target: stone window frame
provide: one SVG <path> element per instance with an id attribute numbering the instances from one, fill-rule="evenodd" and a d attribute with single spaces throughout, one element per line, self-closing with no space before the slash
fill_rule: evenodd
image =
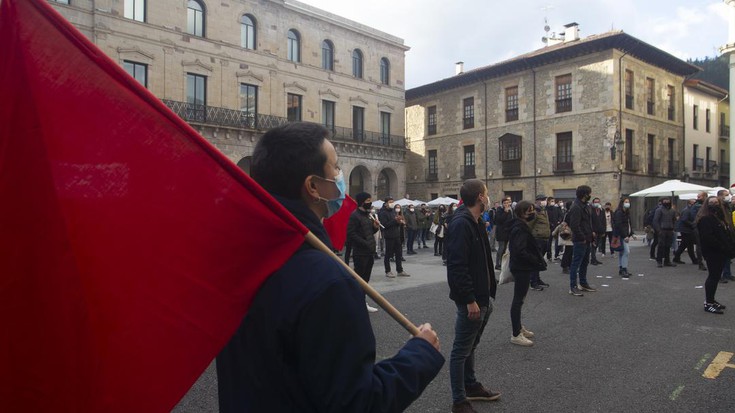
<path id="1" fill-rule="evenodd" d="M 427 131 L 429 136 L 437 134 L 437 109 L 436 105 L 427 107 Z"/>
<path id="2" fill-rule="evenodd" d="M 199 0 L 187 0 L 187 33 L 190 35 L 204 38 L 206 35 L 206 9 L 203 2 Z M 201 27 L 197 31 L 197 14 L 201 15 L 200 19 Z M 193 8 L 198 5 L 199 9 Z"/>
<path id="3" fill-rule="evenodd" d="M 555 99 L 556 113 L 572 112 L 573 107 L 572 96 L 572 73 L 561 75 L 555 77 Z"/>
<path id="4" fill-rule="evenodd" d="M 517 121 L 519 118 L 519 95 L 518 97 L 519 89 L 517 85 L 505 88 L 505 121 L 508 122 Z"/>
<path id="5" fill-rule="evenodd" d="M 322 52 L 322 69 L 330 71 L 334 71 L 334 62 L 335 50 L 334 43 L 328 39 L 324 39 L 321 44 Z"/>
<path id="6" fill-rule="evenodd" d="M 474 122 L 475 117 L 474 114 L 474 97 L 467 97 L 462 100 L 463 104 L 463 129 L 470 129 L 475 127 Z"/>
<path id="7" fill-rule="evenodd" d="M 125 18 L 136 21 L 146 23 L 146 12 L 147 0 L 124 0 L 124 9 L 123 14 Z M 66 5 L 70 2 L 66 1 Z"/>
<path id="8" fill-rule="evenodd" d="M 354 78 L 363 79 L 364 73 L 364 54 L 358 47 L 351 52 L 352 60 L 352 72 Z"/>
<path id="9" fill-rule="evenodd" d="M 298 30 L 294 29 L 289 29 L 287 33 L 287 60 L 296 63 L 301 63 L 301 36 Z"/>
<path id="10" fill-rule="evenodd" d="M 386 57 L 382 57 L 380 61 L 380 77 L 381 83 L 385 85 L 389 85 L 390 83 L 390 62 Z"/>
<path id="11" fill-rule="evenodd" d="M 240 46 L 245 49 L 250 50 L 257 50 L 257 20 L 253 15 L 248 13 L 244 13 L 240 18 L 241 35 L 241 39 Z"/>

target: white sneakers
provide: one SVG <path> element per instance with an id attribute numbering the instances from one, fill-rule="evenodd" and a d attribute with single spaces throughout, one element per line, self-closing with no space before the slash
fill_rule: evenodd
<path id="1" fill-rule="evenodd" d="M 512 336 L 510 342 L 514 344 L 521 346 L 528 347 L 533 346 L 534 342 L 528 339 L 534 337 L 534 333 L 528 330 L 522 325 L 520 333 L 518 336 Z"/>
<path id="2" fill-rule="evenodd" d="M 394 274 L 391 270 L 390 272 L 386 272 L 386 277 L 390 278 L 394 278 L 396 277 L 395 272 Z"/>
<path id="3" fill-rule="evenodd" d="M 378 311 L 378 308 L 372 307 L 366 302 L 366 307 L 368 312 L 373 313 Z"/>
<path id="4" fill-rule="evenodd" d="M 528 347 L 533 346 L 533 342 L 527 338 L 526 338 L 522 333 L 517 336 L 512 336 L 510 340 L 512 344 L 515 344 L 521 346 Z"/>

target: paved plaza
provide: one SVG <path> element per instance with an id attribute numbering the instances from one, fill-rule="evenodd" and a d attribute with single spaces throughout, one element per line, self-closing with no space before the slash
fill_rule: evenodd
<path id="1" fill-rule="evenodd" d="M 618 276 L 617 258 L 601 258 L 603 265 L 589 267 L 588 281 L 600 290 L 577 298 L 568 294 L 568 277 L 555 262 L 541 277 L 552 286 L 543 291 L 529 291 L 523 310 L 523 323 L 536 334 L 534 347 L 525 348 L 512 345 L 509 311 L 513 292 L 512 284 L 499 286 L 493 314 L 477 351 L 478 380 L 502 394 L 499 402 L 475 402 L 474 407 L 480 412 L 735 412 L 735 302 L 735 283 L 718 284 L 717 300 L 729 307 L 722 316 L 703 312 L 705 271 L 689 263 L 672 268 L 656 268 L 656 262 L 648 260 L 648 251 L 640 240 L 632 243 L 629 271 L 634 275 L 627 281 Z M 440 337 L 443 355 L 448 359 L 452 344 L 455 307 L 448 297 L 445 268 L 430 248 L 417 250 L 418 254 L 407 257 L 404 268 L 412 277 L 388 279 L 384 275 L 381 259 L 374 267 L 371 284 L 416 324 L 430 321 Z M 216 376 L 211 365 L 177 407 L 176 412 L 217 412 Z M 451 411 L 448 360 L 441 372 L 419 399 L 406 411 L 420 413 Z M 371 315 L 377 342 L 378 359 L 392 356 L 408 338 L 408 333 L 381 311 Z"/>

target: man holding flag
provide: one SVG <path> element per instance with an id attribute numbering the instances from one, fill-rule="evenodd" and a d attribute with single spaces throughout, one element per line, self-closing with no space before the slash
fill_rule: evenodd
<path id="1" fill-rule="evenodd" d="M 438 338 L 428 323 L 420 326 L 418 336 L 410 339 L 395 357 L 375 363 L 375 340 L 366 308 L 364 294 L 357 283 L 337 261 L 305 243 L 290 259 L 263 284 L 236 334 L 217 358 L 220 412 L 272 411 L 276 412 L 389 412 L 402 411 L 412 403 L 440 370 L 445 359 L 439 352 Z M 273 129 L 263 136 L 254 149 L 251 172 L 253 179 L 266 189 L 328 247 L 330 241 L 320 221 L 339 209 L 339 200 L 344 197 L 344 183 L 334 147 L 326 138 L 328 131 L 318 124 L 297 123 Z"/>

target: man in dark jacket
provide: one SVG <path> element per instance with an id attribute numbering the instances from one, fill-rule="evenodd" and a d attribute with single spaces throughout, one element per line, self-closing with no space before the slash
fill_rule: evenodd
<path id="1" fill-rule="evenodd" d="M 447 268 L 447 276 L 450 289 L 450 297 L 455 303 L 457 309 L 455 327 L 455 337 L 450 359 L 450 380 L 453 402 L 452 413 L 470 413 L 475 412 L 469 400 L 493 401 L 499 399 L 500 394 L 487 389 L 476 379 L 474 367 L 474 353 L 493 308 L 490 298 L 495 298 L 496 287 L 491 250 L 481 214 L 489 205 L 487 188 L 481 180 L 471 179 L 464 182 L 460 190 L 463 205 L 458 208 L 449 220 L 446 245 L 448 259 Z"/>
<path id="2" fill-rule="evenodd" d="M 573 246 L 572 261 L 570 268 L 570 287 L 569 294 L 576 296 L 583 296 L 582 291 L 593 292 L 597 290 L 588 284 L 586 277 L 589 261 L 593 236 L 590 206 L 588 204 L 591 197 L 591 188 L 586 185 L 582 185 L 576 188 L 576 197 L 567 215 L 567 219 L 572 235 Z M 577 278 L 579 278 L 579 287 L 577 287 Z"/>
<path id="3" fill-rule="evenodd" d="M 656 257 L 657 265 L 660 268 L 664 266 L 670 267 L 674 267 L 677 265 L 670 262 L 670 253 L 673 241 L 675 224 L 677 219 L 676 212 L 672 209 L 671 198 L 665 197 L 660 199 L 661 207 L 656 210 L 652 223 L 654 229 L 658 235 L 658 249 Z"/>
<path id="4" fill-rule="evenodd" d="M 502 256 L 506 250 L 509 237 L 510 227 L 510 222 L 514 216 L 511 207 L 512 201 L 510 197 L 505 197 L 502 201 L 502 206 L 496 209 L 494 218 L 496 229 L 496 239 L 498 243 L 495 269 L 500 270 Z"/>
<path id="5" fill-rule="evenodd" d="M 262 284 L 239 328 L 217 358 L 220 412 L 393 412 L 405 410 L 421 393 L 442 368 L 443 360 L 436 335 L 427 323 L 419 327 L 419 334 L 409 340 L 395 356 L 375 363 L 376 348 L 374 335 L 365 305 L 365 296 L 358 283 L 338 261 L 305 242 L 300 249 Z M 329 248 L 331 244 L 321 221 L 338 205 L 342 184 L 335 148 L 327 139 L 328 130 L 317 124 L 293 123 L 270 130 L 260 139 L 253 153 L 252 177 Z"/>
<path id="6" fill-rule="evenodd" d="M 546 196 L 541 194 L 536 196 L 536 203 L 534 207 L 535 211 L 535 216 L 528 224 L 538 249 L 542 257 L 545 253 L 551 235 L 550 230 L 550 225 L 546 209 Z M 549 287 L 549 285 L 540 278 L 539 271 L 530 271 L 530 289 L 537 291 L 543 291 L 543 287 Z M 509 243 L 512 241 L 509 234 Z"/>
<path id="7" fill-rule="evenodd" d="M 396 265 L 396 270 L 399 276 L 409 276 L 409 274 L 405 273 L 402 266 L 402 244 L 400 238 L 405 219 L 394 211 L 394 205 L 393 198 L 389 196 L 384 199 L 384 204 L 378 215 L 380 223 L 383 227 L 382 232 L 385 243 L 384 265 L 385 269 L 386 277 L 395 278 L 396 274 L 391 271 L 390 259 L 394 258 Z"/>
<path id="8" fill-rule="evenodd" d="M 366 282 L 369 282 L 374 261 L 374 256 L 376 248 L 376 243 L 374 235 L 379 229 L 379 223 L 376 217 L 372 217 L 371 213 L 372 203 L 371 194 L 362 192 L 356 195 L 356 200 L 358 207 L 350 216 L 347 227 L 347 239 L 351 243 L 353 250 L 355 272 Z M 378 312 L 377 308 L 373 307 L 366 303 L 367 312 Z"/>
<path id="9" fill-rule="evenodd" d="M 673 262 L 679 264 L 685 264 L 681 260 L 681 256 L 686 249 L 692 263 L 695 264 L 699 263 L 694 250 L 694 235 L 695 229 L 694 218 L 692 214 L 693 207 L 696 201 L 690 199 L 687 203 L 687 207 L 682 211 L 678 220 L 675 226 L 675 230 L 681 234 L 681 241 L 677 249 L 674 254 Z"/>
<path id="10" fill-rule="evenodd" d="M 598 249 L 598 245 L 605 242 L 606 230 L 606 223 L 605 212 L 603 211 L 601 202 L 599 198 L 593 198 L 591 214 L 593 235 L 594 239 L 590 255 L 591 265 L 600 265 L 601 263 L 596 257 L 596 253 Z"/>

